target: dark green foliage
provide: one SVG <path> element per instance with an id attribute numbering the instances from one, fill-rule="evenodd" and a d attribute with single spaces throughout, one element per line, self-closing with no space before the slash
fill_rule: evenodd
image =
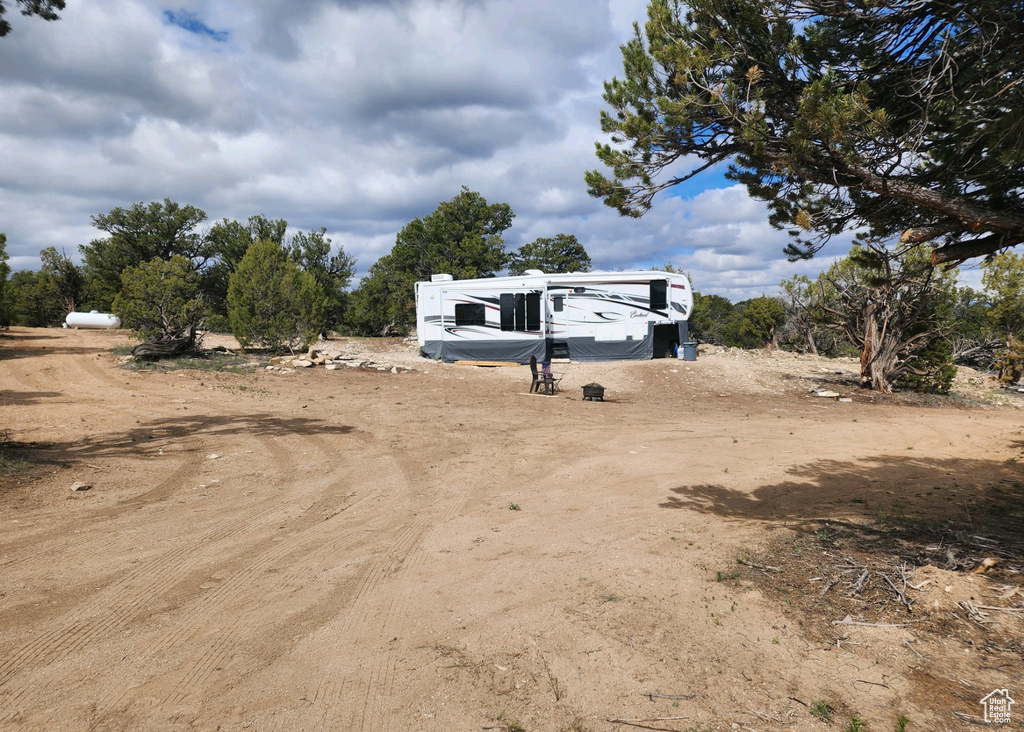
<path id="1" fill-rule="evenodd" d="M 859 349 L 861 356 L 861 376 L 864 386 L 888 393 L 895 387 L 944 392 L 949 390 L 956 369 L 952 366 L 952 347 L 948 340 L 957 296 L 955 285 L 957 273 L 936 268 L 929 260 L 928 252 L 919 246 L 891 250 L 873 241 L 853 248 L 847 257 L 836 262 L 813 282 L 797 278 L 782 284 L 785 291 L 798 294 L 805 316 L 816 325 L 839 334 Z"/>
<path id="2" fill-rule="evenodd" d="M 76 310 L 84 299 L 85 287 L 85 280 L 81 271 L 66 254 L 57 252 L 56 247 L 47 247 L 41 251 L 40 256 L 42 262 L 41 275 L 50 294 L 61 306 L 65 315 Z"/>
<path id="3" fill-rule="evenodd" d="M 1024 66 L 1024 0 L 693 0 L 651 0 L 646 24 L 623 49 L 624 77 L 606 83 L 604 98 L 613 111 L 602 115 L 602 127 L 613 143 L 597 146 L 598 157 L 613 170 L 611 179 L 594 170 L 585 176 L 591 193 L 626 215 L 640 216 L 649 208 L 656 193 L 716 165 L 729 162 L 729 177 L 745 184 L 751 195 L 769 204 L 772 223 L 793 233 L 790 256 L 812 256 L 834 233 L 860 228 L 879 240 L 903 236 L 906 243 L 942 241 L 933 261 L 946 262 L 987 255 L 1024 241 Z M 689 157 L 701 161 L 687 172 L 676 167 Z"/>
<path id="4" fill-rule="evenodd" d="M 993 348 L 998 347 L 997 333 L 993 330 L 990 319 L 991 304 L 987 294 L 965 286 L 958 289 L 953 307 L 952 324 L 949 336 L 953 349 L 953 356 L 956 363 L 962 363 L 985 368 L 991 364 Z"/>
<path id="5" fill-rule="evenodd" d="M 0 231 L 0 326 L 5 326 L 10 324 L 10 315 L 5 297 L 7 279 L 10 273 L 10 267 L 7 262 L 9 257 L 6 251 L 6 234 Z"/>
<path id="6" fill-rule="evenodd" d="M 722 346 L 733 345 L 738 321 L 732 303 L 727 299 L 718 295 L 704 295 L 698 292 L 694 292 L 694 302 L 693 313 L 689 321 L 691 337 L 697 341 Z"/>
<path id="7" fill-rule="evenodd" d="M 1004 340 L 1013 335 L 1020 337 L 1024 334 L 1024 255 L 1011 252 L 1004 252 L 985 261 L 982 265 L 984 271 L 982 281 L 990 300 L 989 319 L 996 336 Z"/>
<path id="8" fill-rule="evenodd" d="M 341 325 L 346 307 L 348 295 L 346 291 L 355 272 L 355 259 L 341 248 L 332 256 L 332 243 L 330 238 L 326 237 L 326 228 L 308 233 L 299 232 L 292 238 L 289 250 L 289 257 L 316 280 L 327 298 L 325 327 L 337 328 Z"/>
<path id="9" fill-rule="evenodd" d="M 65 9 L 65 0 L 15 0 L 21 14 L 28 16 L 36 16 L 48 21 L 60 20 L 57 11 Z M 10 24 L 4 17 L 7 9 L 4 0 L 0 0 L 0 37 L 6 36 L 11 30 Z"/>
<path id="10" fill-rule="evenodd" d="M 177 254 L 189 260 L 193 269 L 199 269 L 209 256 L 205 240 L 194 229 L 207 219 L 204 211 L 188 205 L 182 206 L 166 198 L 163 202 L 138 203 L 127 209 L 119 208 L 92 217 L 93 226 L 111 235 L 105 239 L 98 239 L 80 247 L 84 258 L 89 299 L 97 309 L 108 310 L 121 287 L 121 274 L 125 269 L 156 258 L 167 260 Z"/>
<path id="11" fill-rule="evenodd" d="M 229 278 L 253 242 L 259 239 L 271 240 L 283 245 L 288 222 L 282 219 L 273 220 L 261 215 L 250 216 L 246 225 L 234 220 L 224 219 L 214 224 L 206 236 L 206 248 L 209 258 L 202 272 L 202 286 L 208 309 L 207 326 L 212 330 L 229 330 L 227 297 Z"/>
<path id="12" fill-rule="evenodd" d="M 762 296 L 736 304 L 736 309 L 741 313 L 737 331 L 742 347 L 747 348 L 760 348 L 770 346 L 778 346 L 775 342 L 775 330 L 785 322 L 785 309 L 783 305 L 778 299 L 768 297 Z"/>
<path id="13" fill-rule="evenodd" d="M 910 360 L 910 369 L 893 382 L 897 389 L 907 389 L 920 392 L 931 392 L 945 394 L 950 391 L 958 370 L 953 363 L 953 344 L 946 338 L 934 338 Z"/>
<path id="14" fill-rule="evenodd" d="M 995 354 L 994 364 L 1000 382 L 1008 384 L 1018 383 L 1024 373 L 1024 341 L 1019 340 L 1012 335 L 1006 339 L 1005 345 Z"/>
<path id="15" fill-rule="evenodd" d="M 123 327 L 135 329 L 144 341 L 164 341 L 185 337 L 193 337 L 202 320 L 205 309 L 200 288 L 200 279 L 189 260 L 179 255 L 174 255 L 168 260 L 157 258 L 125 269 L 122 274 L 122 289 L 114 299 L 113 310 L 121 318 Z"/>
<path id="16" fill-rule="evenodd" d="M 0 292 L 4 293 L 0 300 L 0 323 L 15 324 L 30 327 L 43 327 L 61 325 L 67 312 L 73 311 L 82 298 L 83 284 L 81 272 L 66 256 L 57 252 L 55 248 L 49 247 L 41 251 L 42 267 L 39 272 L 25 270 L 15 273 L 8 282 L 4 283 L 6 277 L 0 278 Z M 0 275 L 5 275 L 6 259 L 0 245 Z"/>
<path id="17" fill-rule="evenodd" d="M 261 214 L 249 218 L 247 224 L 225 219 L 214 225 L 206 238 L 206 251 L 210 258 L 203 270 L 203 290 L 206 295 L 210 316 L 207 323 L 210 328 L 224 328 L 229 323 L 227 297 L 229 279 L 253 242 L 261 239 L 278 243 L 299 267 L 313 276 L 320 285 L 328 299 L 325 327 L 337 328 L 342 324 L 348 296 L 347 289 L 355 269 L 355 260 L 340 247 L 332 254 L 332 240 L 327 237 L 325 228 L 307 233 L 299 232 L 286 242 L 287 221 L 280 219 L 269 219 Z"/>
<path id="18" fill-rule="evenodd" d="M 94 307 L 109 309 L 120 287 L 120 276 L 125 269 L 156 258 L 166 260 L 176 255 L 185 257 L 193 270 L 200 273 L 207 328 L 223 331 L 229 329 L 228 294 L 230 278 L 253 243 L 258 240 L 275 241 L 297 265 L 309 272 L 325 292 L 328 299 L 328 316 L 324 326 L 337 326 L 342 319 L 346 298 L 346 290 L 354 270 L 354 259 L 340 249 L 332 255 L 330 241 L 324 228 L 307 234 L 300 232 L 286 243 L 287 220 L 268 218 L 261 214 L 250 217 L 246 223 L 225 219 L 214 224 L 204 236 L 195 230 L 207 217 L 202 210 L 165 199 L 162 203 L 136 204 L 127 209 L 115 208 L 110 213 L 94 216 L 92 220 L 96 227 L 110 234 L 109 238 L 96 240 L 81 248 L 85 261 L 88 294 Z"/>
<path id="19" fill-rule="evenodd" d="M 260 347 L 276 351 L 286 349 L 293 351 L 315 341 L 325 325 L 328 299 L 323 290 L 312 274 L 302 271 L 296 263 L 290 260 L 279 243 L 272 240 L 259 240 L 252 244 L 230 278 L 228 294 L 229 314 L 232 332 L 244 348 Z"/>
<path id="20" fill-rule="evenodd" d="M 11 324 L 29 327 L 43 327 L 59 325 L 66 314 L 60 302 L 55 298 L 47 280 L 41 273 L 28 270 L 21 270 L 13 274 L 7 284 L 5 298 L 8 310 L 8 315 Z"/>
<path id="21" fill-rule="evenodd" d="M 489 204 L 480 194 L 464 188 L 453 200 L 441 203 L 433 213 L 423 219 L 416 218 L 401 230 L 391 251 L 375 263 L 352 296 L 347 322 L 354 332 L 369 335 L 405 335 L 415 323 L 414 282 L 429 280 L 432 274 L 446 273 L 460 279 L 492 276 L 504 267 L 508 257 L 501 234 L 510 227 L 514 214 L 507 203 Z"/>
<path id="22" fill-rule="evenodd" d="M 574 235 L 558 234 L 552 238 L 539 238 L 522 246 L 509 256 L 508 271 L 509 275 L 521 275 L 528 269 L 537 269 L 547 273 L 589 272 L 592 264 L 590 257 Z"/>

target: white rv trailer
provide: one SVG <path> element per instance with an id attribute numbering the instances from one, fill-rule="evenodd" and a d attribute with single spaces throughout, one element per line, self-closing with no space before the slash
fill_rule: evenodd
<path id="1" fill-rule="evenodd" d="M 528 269 L 524 275 L 478 279 L 454 280 L 450 274 L 433 274 L 430 282 L 416 282 L 417 332 L 422 356 L 445 360 L 489 360 L 527 363 L 531 357 L 567 356 L 578 361 L 641 359 L 669 355 L 673 347 L 688 340 L 688 321 L 694 304 L 690 284 L 684 275 L 657 271 L 602 272 L 550 274 Z"/>

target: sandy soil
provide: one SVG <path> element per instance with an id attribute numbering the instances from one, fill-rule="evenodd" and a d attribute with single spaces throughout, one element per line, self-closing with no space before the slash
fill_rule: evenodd
<path id="1" fill-rule="evenodd" d="M 0 722 L 3 730 L 631 730 L 825 730 L 812 705 L 828 703 L 838 730 L 855 714 L 872 732 L 893 730 L 903 714 L 910 730 L 959 730 L 983 713 L 979 700 L 997 687 L 1021 694 L 1020 554 L 998 530 L 1019 523 L 1024 440 L 1016 397 L 999 398 L 977 374 L 963 377 L 958 403 L 877 400 L 855 388 L 855 364 L 788 355 L 706 352 L 697 360 L 566 365 L 560 396 L 529 396 L 527 368 L 479 368 L 423 361 L 404 341 L 333 341 L 330 347 L 416 368 L 407 374 L 363 369 L 228 372 L 125 370 L 110 349 L 130 341 L 125 333 L 14 329 L 0 337 L 0 431 L 6 430 L 0 486 Z M 909 612 L 880 579 L 912 543 L 921 558 L 907 565 Z M 607 402 L 584 402 L 579 387 L 594 380 L 607 387 Z M 871 595 L 851 587 L 868 561 L 877 570 Z M 984 576 L 968 571 L 987 552 L 1000 563 Z M 852 404 L 813 396 L 816 386 L 853 397 Z M 934 538 L 956 524 L 961 545 Z M 851 621 L 910 624 L 885 627 L 832 624 Z M 994 518 L 984 508 L 1008 497 Z"/>

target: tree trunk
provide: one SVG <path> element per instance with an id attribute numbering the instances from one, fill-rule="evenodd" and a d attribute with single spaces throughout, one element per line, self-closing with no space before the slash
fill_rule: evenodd
<path id="1" fill-rule="evenodd" d="M 808 344 L 809 351 L 813 356 L 818 356 L 818 350 L 817 350 L 813 335 L 813 329 L 810 327 L 808 327 L 806 332 Z"/>
<path id="2" fill-rule="evenodd" d="M 865 309 L 864 318 L 864 343 L 860 359 L 861 365 L 861 382 L 863 386 L 882 393 L 891 393 L 891 386 L 888 380 L 888 376 L 895 356 L 882 340 L 882 336 L 878 324 L 878 308 L 876 302 L 870 301 Z"/>

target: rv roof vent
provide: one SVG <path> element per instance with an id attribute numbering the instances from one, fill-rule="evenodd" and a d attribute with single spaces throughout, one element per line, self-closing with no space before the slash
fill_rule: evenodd
<path id="1" fill-rule="evenodd" d="M 540 276 L 544 274 L 544 272 L 540 270 L 536 269 L 527 269 L 524 271 L 524 275 L 531 276 Z"/>
<path id="2" fill-rule="evenodd" d="M 453 276 L 449 274 L 432 274 L 431 277 L 431 282 L 446 282 L 453 281 Z"/>

